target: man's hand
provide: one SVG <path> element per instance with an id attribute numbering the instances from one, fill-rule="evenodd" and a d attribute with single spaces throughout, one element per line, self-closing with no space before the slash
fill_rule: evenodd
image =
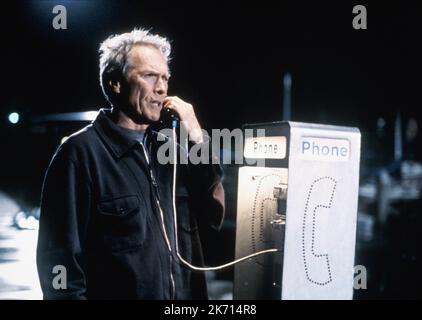
<path id="1" fill-rule="evenodd" d="M 201 128 L 195 114 L 193 106 L 176 96 L 169 96 L 164 99 L 163 106 L 167 108 L 175 110 L 179 114 L 181 122 L 184 124 L 186 131 L 187 129 L 189 139 L 194 143 L 203 143 L 203 136 Z"/>

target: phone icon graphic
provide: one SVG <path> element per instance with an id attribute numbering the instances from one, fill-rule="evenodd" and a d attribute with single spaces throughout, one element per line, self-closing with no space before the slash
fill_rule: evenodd
<path id="1" fill-rule="evenodd" d="M 307 194 L 302 226 L 302 254 L 305 272 L 307 280 L 317 285 L 322 286 L 329 284 L 333 280 L 332 273 L 332 266 L 330 262 L 330 257 L 323 246 L 324 234 L 319 230 L 327 229 L 322 226 L 330 217 L 332 205 L 336 192 L 337 186 L 337 182 L 333 177 L 325 176 L 316 179 L 312 182 Z"/>

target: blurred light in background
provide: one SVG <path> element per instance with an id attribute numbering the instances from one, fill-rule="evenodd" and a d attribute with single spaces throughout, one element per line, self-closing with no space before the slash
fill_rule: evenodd
<path id="1" fill-rule="evenodd" d="M 13 112 L 9 114 L 8 118 L 9 122 L 13 124 L 17 124 L 19 121 L 20 117 L 19 113 Z"/>
<path id="2" fill-rule="evenodd" d="M 74 121 L 94 121 L 98 114 L 98 111 L 86 111 L 84 112 L 77 112 L 61 113 L 53 114 L 41 115 L 32 117 L 32 122 L 56 121 L 60 122 L 61 121 L 67 121 L 65 122 Z"/>
<path id="3" fill-rule="evenodd" d="M 36 251 L 38 231 L 38 222 L 39 208 L 35 208 L 27 214 L 25 214 L 17 201 L 1 190 L 0 191 L 0 300 L 14 300 L 19 299 L 30 300 L 34 300 L 42 299 L 42 294 L 37 272 L 36 263 Z"/>

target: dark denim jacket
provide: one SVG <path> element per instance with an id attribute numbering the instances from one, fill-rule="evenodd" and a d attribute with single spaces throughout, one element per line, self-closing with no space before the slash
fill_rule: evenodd
<path id="1" fill-rule="evenodd" d="M 58 148 L 47 170 L 42 192 L 40 226 L 37 253 L 38 271 L 45 299 L 207 299 L 204 273 L 192 272 L 181 264 L 175 253 L 175 234 L 173 224 L 172 197 L 172 165 L 160 165 L 156 158 L 158 146 L 157 133 L 148 128 L 146 148 L 151 160 L 148 165 L 140 143 L 132 138 L 111 120 L 109 109 L 102 109 L 93 123 L 72 136 Z M 198 164 L 178 165 L 176 196 L 179 248 L 182 257 L 196 265 L 203 265 L 203 258 L 197 225 L 209 225 L 220 228 L 224 214 L 224 192 L 221 182 L 222 172 L 219 165 Z M 65 266 L 66 270 L 66 288 L 54 289 L 53 280 L 60 274 L 52 273 L 55 265 Z M 165 239 L 162 221 L 164 221 L 169 244 Z"/>

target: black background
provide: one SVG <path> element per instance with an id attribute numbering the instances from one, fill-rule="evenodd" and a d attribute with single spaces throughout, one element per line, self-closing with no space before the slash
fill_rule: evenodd
<path id="1" fill-rule="evenodd" d="M 290 72 L 293 78 L 292 107 L 292 120 L 360 126 L 364 129 L 374 127 L 376 118 L 380 116 L 390 119 L 398 109 L 407 114 L 415 114 L 418 107 L 420 52 L 418 44 L 420 40 L 420 15 L 413 2 L 388 3 L 371 1 L 232 1 L 228 2 L 202 1 L 191 2 L 105 1 L 10 1 L 1 13 L 2 64 L 2 78 L 1 111 L 3 118 L 11 111 L 34 114 L 56 112 L 94 110 L 105 103 L 98 84 L 98 44 L 111 34 L 129 31 L 135 27 L 146 27 L 171 39 L 173 46 L 172 76 L 169 93 L 193 103 L 205 128 L 236 128 L 244 123 L 281 120 L 283 73 Z M 354 30 L 352 26 L 352 7 L 357 4 L 364 4 L 368 12 L 368 30 Z M 52 9 L 58 3 L 67 7 L 67 30 L 55 30 L 52 26 L 53 14 Z"/>

